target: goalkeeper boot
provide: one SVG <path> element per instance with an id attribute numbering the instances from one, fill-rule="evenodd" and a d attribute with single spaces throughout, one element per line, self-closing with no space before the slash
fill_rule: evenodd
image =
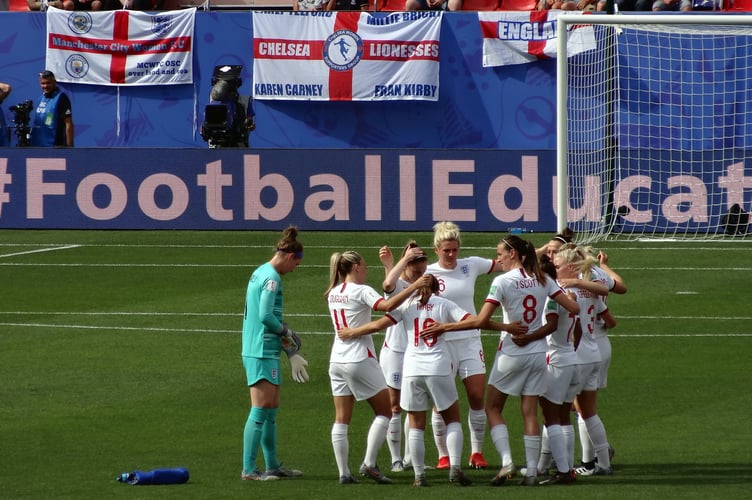
<path id="1" fill-rule="evenodd" d="M 258 469 L 255 469 L 252 473 L 248 474 L 244 472 L 241 473 L 241 479 L 243 480 L 264 481 L 268 481 L 277 480 L 280 478 L 276 476 L 271 476 L 264 473 Z"/>
<path id="2" fill-rule="evenodd" d="M 279 478 L 284 478 L 299 477 L 304 474 L 299 470 L 293 469 L 289 469 L 284 466 L 281 463 L 277 468 L 268 470 L 264 473 L 268 476 L 273 476 Z"/>

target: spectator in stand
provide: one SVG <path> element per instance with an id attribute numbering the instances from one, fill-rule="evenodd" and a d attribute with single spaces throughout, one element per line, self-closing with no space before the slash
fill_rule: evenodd
<path id="1" fill-rule="evenodd" d="M 692 11 L 692 0 L 655 0 L 652 6 L 652 10 L 657 12 L 660 11 L 684 11 L 682 12 Z"/>
<path id="2" fill-rule="evenodd" d="M 367 12 L 369 9 L 369 0 L 329 0 L 325 6 L 325 10 L 330 11 L 362 11 Z"/>
<path id="3" fill-rule="evenodd" d="M 68 147 L 74 147 L 74 128 L 71 105 L 69 97 L 59 89 L 54 73 L 48 70 L 39 73 L 39 82 L 43 93 L 40 97 L 32 118 L 31 128 L 31 145 L 39 147 L 63 146 Z"/>
<path id="4" fill-rule="evenodd" d="M 653 0 L 614 0 L 615 7 L 618 12 L 631 11 L 649 11 L 653 10 Z M 606 11 L 606 0 L 599 0 L 597 6 L 596 10 L 601 11 Z"/>
<path id="5" fill-rule="evenodd" d="M 405 7 L 405 11 L 435 10 L 460 11 L 462 8 L 462 0 L 406 0 Z"/>
<path id="6" fill-rule="evenodd" d="M 328 7 L 331 2 L 327 2 L 327 0 L 293 0 L 293 11 L 314 11 L 333 10 L 337 9 L 329 9 Z"/>
<path id="7" fill-rule="evenodd" d="M 54 7 L 60 9 L 69 10 L 73 10 L 71 2 L 71 8 L 67 8 L 67 7 L 62 0 L 50 0 L 46 2 L 43 0 L 27 0 L 28 7 L 29 11 L 43 11 L 47 9 L 47 7 Z"/>
<path id="8" fill-rule="evenodd" d="M 7 126 L 2 108 L 0 108 L 0 147 L 6 147 L 10 146 L 10 131 Z M 12 89 L 10 85 L 6 83 L 0 82 L 0 105 L 2 104 L 10 93 Z"/>

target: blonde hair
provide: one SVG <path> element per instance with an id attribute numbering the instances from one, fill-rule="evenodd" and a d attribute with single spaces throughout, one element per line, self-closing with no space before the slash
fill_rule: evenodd
<path id="1" fill-rule="evenodd" d="M 330 273 L 329 286 L 324 295 L 325 299 L 334 287 L 343 282 L 344 282 L 347 276 L 352 270 L 353 266 L 363 261 L 362 257 L 358 252 L 352 251 L 347 251 L 343 252 L 335 252 L 330 258 Z"/>
<path id="2" fill-rule="evenodd" d="M 434 247 L 437 248 L 445 241 L 457 241 L 461 246 L 460 229 L 454 222 L 443 221 L 434 225 L 433 229 L 434 231 Z"/>
<path id="3" fill-rule="evenodd" d="M 567 248 L 560 249 L 557 255 L 563 264 L 574 264 L 576 271 L 583 276 L 590 276 L 592 269 L 598 264 L 598 260 L 591 254 L 586 252 L 583 248 L 574 246 L 574 247 L 567 245 Z"/>

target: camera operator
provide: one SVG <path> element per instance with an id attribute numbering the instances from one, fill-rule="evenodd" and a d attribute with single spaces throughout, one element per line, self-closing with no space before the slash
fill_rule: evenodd
<path id="1" fill-rule="evenodd" d="M 54 74 L 48 70 L 39 73 L 39 82 L 43 93 L 35 109 L 31 133 L 31 145 L 38 147 L 48 147 L 55 146 L 74 147 L 74 129 L 70 99 L 59 88 Z"/>
<path id="2" fill-rule="evenodd" d="M 0 147 L 6 147 L 10 146 L 10 131 L 6 124 L 5 117 L 4 113 L 1 105 L 0 108 Z M 12 90 L 10 85 L 6 83 L 0 82 L 0 105 L 3 103 Z"/>

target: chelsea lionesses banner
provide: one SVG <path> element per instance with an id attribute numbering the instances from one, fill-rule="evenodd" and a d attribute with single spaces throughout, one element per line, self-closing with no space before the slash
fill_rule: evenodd
<path id="1" fill-rule="evenodd" d="M 483 41 L 483 67 L 520 64 L 545 59 L 555 58 L 557 49 L 557 18 L 561 11 L 547 10 L 546 11 L 518 12 L 478 12 Z M 570 56 L 596 48 L 596 43 L 592 25 L 570 25 L 567 34 L 567 52 Z"/>
<path id="2" fill-rule="evenodd" d="M 255 99 L 284 100 L 422 100 L 437 101 L 439 94 L 439 65 L 441 12 L 398 12 L 374 15 L 363 12 L 256 12 L 252 15 L 254 39 L 253 94 Z"/>
<path id="3" fill-rule="evenodd" d="M 111 11 L 68 11 L 51 8 L 47 12 L 47 37 L 46 68 L 54 72 L 57 80 L 65 82 L 104 85 L 188 84 L 193 82 L 192 54 L 195 14 L 196 8 L 175 11 L 151 12 L 121 10 Z"/>

